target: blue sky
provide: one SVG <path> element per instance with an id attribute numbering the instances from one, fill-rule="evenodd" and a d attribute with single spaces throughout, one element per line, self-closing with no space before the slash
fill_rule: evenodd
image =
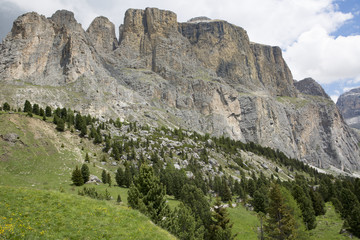
<path id="1" fill-rule="evenodd" d="M 300 80 L 307 77 L 311 77 L 320 83 L 335 102 L 337 97 L 344 92 L 354 87 L 360 87 L 360 0 L 221 0 L 184 0 L 180 1 L 158 0 L 79 0 L 75 1 L 71 0 L 0 0 L 0 40 L 11 30 L 12 22 L 21 14 L 32 10 L 49 17 L 58 9 L 66 9 L 74 12 L 76 18 L 82 25 L 86 29 L 94 18 L 101 15 L 107 17 L 118 27 L 123 21 L 125 11 L 129 8 L 137 8 L 156 7 L 173 11 L 177 14 L 179 23 L 197 16 L 205 16 L 215 19 L 222 19 L 244 28 L 248 33 L 251 41 L 281 47 L 283 51 L 283 55 L 293 74 L 295 80 Z"/>

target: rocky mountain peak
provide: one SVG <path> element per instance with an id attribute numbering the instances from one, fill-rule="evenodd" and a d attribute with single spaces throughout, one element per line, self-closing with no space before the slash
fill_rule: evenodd
<path id="1" fill-rule="evenodd" d="M 360 88 L 356 88 L 351 90 L 340 95 L 338 99 L 336 104 L 343 116 L 345 120 L 350 126 L 355 128 L 360 129 Z"/>
<path id="2" fill-rule="evenodd" d="M 40 36 L 44 35 L 44 32 L 48 32 L 48 28 L 50 27 L 51 29 L 51 25 L 43 15 L 40 15 L 35 12 L 31 12 L 20 16 L 14 21 L 13 26 L 11 32 L 12 37 L 15 39 L 28 39 L 34 36 Z"/>
<path id="3" fill-rule="evenodd" d="M 87 32 L 95 48 L 107 52 L 113 51 L 114 50 L 118 47 L 118 43 L 115 32 L 115 27 L 113 23 L 109 21 L 109 19 L 105 17 L 101 16 L 94 19 L 90 25 L 86 32 Z"/>
<path id="4" fill-rule="evenodd" d="M 198 17 L 192 18 L 187 21 L 189 23 L 190 23 L 193 22 L 191 23 L 204 22 L 211 21 L 211 19 L 205 16 L 200 16 Z"/>
<path id="5" fill-rule="evenodd" d="M 78 23 L 75 18 L 73 12 L 66 10 L 58 10 L 52 15 L 50 19 L 54 22 L 60 27 L 64 27 L 68 29 L 79 30 L 81 29 L 82 30 L 81 24 Z"/>
<path id="6" fill-rule="evenodd" d="M 238 140 L 255 143 L 281 150 L 289 156 L 324 168 L 332 166 L 342 169 L 360 169 L 358 137 L 344 122 L 335 105 L 328 99 L 323 91 L 313 80 L 307 79 L 294 84 L 291 72 L 283 58 L 281 48 L 250 42 L 247 32 L 242 28 L 221 20 L 198 20 L 179 24 L 175 13 L 155 8 L 148 8 L 144 10 L 130 9 L 126 12 L 118 43 L 115 36 L 114 25 L 105 17 L 97 17 L 85 32 L 76 21 L 73 13 L 65 10 L 58 11 L 49 19 L 35 13 L 29 13 L 19 17 L 14 23 L 13 29 L 0 46 L 0 101 L 19 107 L 28 99 L 43 106 L 68 107 L 85 114 L 89 113 L 103 119 L 115 118 L 132 119 L 152 125 L 182 127 L 215 135 L 225 135 Z M 310 95 L 325 96 L 320 99 Z"/>
<path id="7" fill-rule="evenodd" d="M 321 85 L 317 83 L 314 79 L 310 78 L 306 78 L 300 81 L 295 81 L 294 84 L 295 86 L 301 93 L 310 95 L 324 97 L 330 99 L 330 98 L 328 95 L 321 86 Z"/>

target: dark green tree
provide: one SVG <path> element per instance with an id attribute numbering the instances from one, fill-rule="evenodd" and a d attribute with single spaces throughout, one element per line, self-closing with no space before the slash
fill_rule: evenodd
<path id="1" fill-rule="evenodd" d="M 88 182 L 90 177 L 90 172 L 89 167 L 85 164 L 83 164 L 81 168 L 81 172 L 83 179 L 84 183 Z"/>
<path id="2" fill-rule="evenodd" d="M 109 185 L 110 188 L 111 186 L 112 181 L 110 173 L 107 173 L 107 182 Z"/>
<path id="3" fill-rule="evenodd" d="M 148 215 L 156 224 L 160 224 L 161 220 L 169 214 L 169 208 L 166 203 L 165 194 L 165 187 L 160 183 L 160 179 L 155 175 L 153 169 L 145 164 L 143 164 L 140 169 L 139 175 L 135 179 L 129 190 L 128 197 L 128 201 L 129 205 L 133 208 L 138 209 Z"/>
<path id="4" fill-rule="evenodd" d="M 133 181 L 133 176 L 131 171 L 131 167 L 129 163 L 128 163 L 126 164 L 125 165 L 125 170 L 124 174 L 123 183 L 128 189 Z"/>
<path id="5" fill-rule="evenodd" d="M 254 211 L 258 212 L 262 212 L 262 213 L 266 214 L 266 210 L 268 206 L 268 201 L 267 192 L 265 187 L 263 187 L 258 190 L 255 191 L 254 196 L 252 200 L 252 204 L 254 208 Z"/>
<path id="6" fill-rule="evenodd" d="M 80 186 L 84 185 L 84 181 L 80 170 L 79 169 L 77 165 L 76 168 L 72 173 L 72 177 L 71 180 L 72 180 L 74 185 L 76 186 Z"/>
<path id="7" fill-rule="evenodd" d="M 86 153 L 85 158 L 85 162 L 90 163 L 90 158 L 88 154 L 89 153 Z"/>
<path id="8" fill-rule="evenodd" d="M 46 117 L 51 117 L 52 116 L 52 112 L 51 107 L 47 106 L 46 105 L 45 112 Z"/>
<path id="9" fill-rule="evenodd" d="M 326 212 L 325 203 L 321 195 L 317 192 L 312 189 L 311 188 L 309 193 L 312 201 L 313 208 L 315 212 L 316 217 L 317 216 L 321 215 L 325 215 Z"/>
<path id="10" fill-rule="evenodd" d="M 23 111 L 27 113 L 32 112 L 32 107 L 31 103 L 27 100 L 26 99 L 24 106 L 24 110 Z"/>
<path id="11" fill-rule="evenodd" d="M 103 170 L 102 173 L 102 181 L 105 185 L 107 182 L 107 174 L 106 170 Z"/>
<path id="12" fill-rule="evenodd" d="M 56 122 L 56 128 L 58 131 L 63 132 L 65 129 L 65 124 L 63 119 L 59 118 L 58 118 Z"/>
<path id="13" fill-rule="evenodd" d="M 193 185 L 187 184 L 185 184 L 182 189 L 180 196 L 180 200 L 187 206 L 190 208 L 195 215 L 197 220 L 198 220 L 202 221 L 205 228 L 209 228 L 211 221 L 211 215 L 209 202 L 207 200 L 202 190 Z"/>
<path id="14" fill-rule="evenodd" d="M 292 190 L 292 194 L 294 198 L 298 204 L 302 212 L 302 217 L 304 222 L 307 229 L 308 230 L 314 229 L 316 226 L 316 219 L 315 212 L 313 208 L 312 202 L 309 196 L 304 192 L 302 187 L 299 186 L 301 185 L 295 184 Z"/>
<path id="15" fill-rule="evenodd" d="M 10 109 L 11 109 L 9 104 L 6 102 L 3 104 L 3 110 L 6 111 L 10 111 Z"/>
<path id="16" fill-rule="evenodd" d="M 118 185 L 120 187 L 124 185 L 125 185 L 124 182 L 124 172 L 122 168 L 120 167 L 119 167 L 116 172 L 115 178 L 116 182 Z"/>
<path id="17" fill-rule="evenodd" d="M 170 227 L 170 232 L 172 233 L 176 236 L 181 240 L 199 240 L 203 239 L 204 235 L 204 227 L 203 227 L 201 222 L 197 221 L 196 220 L 190 208 L 186 206 L 182 203 L 180 203 L 178 208 L 175 209 L 174 216 L 175 214 L 174 220 L 174 224 L 173 222 L 171 229 Z"/>
<path id="18" fill-rule="evenodd" d="M 358 204 L 356 204 L 353 208 L 349 215 L 347 219 L 347 222 L 350 228 L 350 232 L 352 232 L 355 236 L 360 237 L 360 205 Z"/>
<path id="19" fill-rule="evenodd" d="M 286 204 L 283 196 L 278 185 L 274 184 L 270 189 L 269 198 L 269 208 L 267 209 L 268 215 L 264 229 L 266 234 L 269 239 L 277 239 L 281 240 L 290 239 L 297 239 L 296 228 L 296 222 L 290 208 Z"/>
<path id="20" fill-rule="evenodd" d="M 38 104 L 34 104 L 32 109 L 32 113 L 34 113 L 36 115 L 40 115 L 40 109 Z"/>
<path id="21" fill-rule="evenodd" d="M 219 198 L 217 198 L 214 206 L 213 207 L 212 218 L 212 222 L 210 226 L 209 231 L 210 240 L 228 240 L 235 239 L 236 235 L 232 235 L 231 231 L 233 225 L 230 221 L 230 217 L 229 219 L 228 213 L 225 207 L 223 207 Z"/>

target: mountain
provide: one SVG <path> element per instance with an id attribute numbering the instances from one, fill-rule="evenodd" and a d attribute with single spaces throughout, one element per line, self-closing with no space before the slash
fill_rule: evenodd
<path id="1" fill-rule="evenodd" d="M 339 96 L 339 97 L 336 104 L 341 112 L 341 113 L 345 120 L 348 125 L 354 128 L 360 129 L 360 88 L 355 88 Z"/>
<path id="2" fill-rule="evenodd" d="M 123 25 L 119 26 L 119 38 L 115 33 L 115 26 L 105 17 L 97 17 L 85 32 L 72 13 L 65 10 L 57 11 L 52 17 L 48 18 L 33 12 L 22 15 L 14 23 L 12 29 L 0 46 L 0 102 L 8 101 L 13 106 L 22 107 L 25 100 L 54 107 L 69 107 L 84 114 L 88 113 L 101 119 L 120 118 L 160 126 L 181 127 L 219 136 L 224 135 L 245 142 L 253 142 L 283 151 L 288 156 L 322 168 L 334 167 L 342 170 L 351 171 L 359 170 L 359 137 L 345 123 L 338 109 L 315 81 L 307 79 L 294 83 L 291 72 L 283 58 L 280 48 L 250 42 L 246 30 L 221 20 L 212 20 L 205 18 L 197 18 L 185 23 L 179 23 L 175 13 L 154 8 L 148 8 L 144 10 L 130 9 L 126 11 Z"/>

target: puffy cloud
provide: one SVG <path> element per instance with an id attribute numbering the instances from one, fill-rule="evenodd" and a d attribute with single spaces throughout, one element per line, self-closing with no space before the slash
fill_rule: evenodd
<path id="1" fill-rule="evenodd" d="M 329 32 L 321 26 L 317 25 L 310 29 L 309 31 L 302 33 L 297 41 L 286 49 L 284 56 L 292 71 L 295 78 L 300 79 L 310 76 L 323 84 L 328 84 L 337 81 L 344 81 L 349 83 L 360 80 L 360 35 L 343 37 L 343 36 L 336 37 L 329 35 Z"/>

